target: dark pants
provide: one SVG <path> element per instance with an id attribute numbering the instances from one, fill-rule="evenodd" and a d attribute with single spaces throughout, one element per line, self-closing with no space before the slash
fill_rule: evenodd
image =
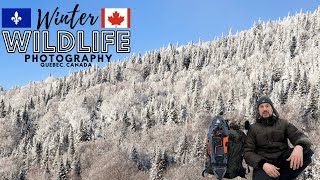
<path id="1" fill-rule="evenodd" d="M 290 161 L 286 161 L 287 158 L 289 158 L 291 153 L 292 153 L 293 149 L 289 149 L 279 157 L 279 159 L 273 163 L 270 163 L 280 168 L 279 173 L 280 173 L 280 177 L 276 178 L 269 177 L 265 172 L 264 170 L 260 169 L 254 169 L 253 174 L 253 180 L 271 180 L 275 179 L 280 180 L 291 180 L 297 177 L 311 162 L 311 156 L 313 155 L 313 151 L 311 150 L 308 151 L 304 153 L 303 160 L 303 167 L 301 167 L 298 169 L 294 170 L 290 168 Z"/>

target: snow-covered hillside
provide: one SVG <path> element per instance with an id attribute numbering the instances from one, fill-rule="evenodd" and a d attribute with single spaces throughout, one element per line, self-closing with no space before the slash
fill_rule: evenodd
<path id="1" fill-rule="evenodd" d="M 197 42 L 182 46 L 169 44 L 166 48 L 135 55 L 121 61 L 109 63 L 102 69 L 96 66 L 88 70 L 71 73 L 67 76 L 60 78 L 50 77 L 40 82 L 31 82 L 26 86 L 13 88 L 7 91 L 0 90 L 0 179 L 7 179 L 163 179 L 202 179 L 201 174 L 203 166 L 207 128 L 212 117 L 220 111 L 224 111 L 226 117 L 243 125 L 246 120 L 254 122 L 254 105 L 257 98 L 262 95 L 270 96 L 281 116 L 303 130 L 314 143 L 315 161 L 299 179 L 320 179 L 319 141 L 320 93 L 320 8 L 312 13 L 300 13 L 286 17 L 281 20 L 255 23 L 251 29 L 238 33 L 231 32 L 210 42 Z"/>

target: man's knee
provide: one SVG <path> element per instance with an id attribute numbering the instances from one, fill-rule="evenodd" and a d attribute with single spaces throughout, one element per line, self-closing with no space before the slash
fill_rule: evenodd
<path id="1" fill-rule="evenodd" d="M 306 153 L 305 151 L 303 155 L 304 157 L 305 158 L 312 158 L 310 157 L 314 154 L 313 150 L 309 149 L 307 151 L 306 149 Z"/>
<path id="2" fill-rule="evenodd" d="M 305 167 L 309 165 L 312 161 L 312 156 L 314 153 L 310 148 L 308 151 L 304 153 L 303 158 L 303 166 Z"/>
<path id="3" fill-rule="evenodd" d="M 291 167 L 290 169 L 290 163 L 288 160 L 285 165 L 280 170 L 281 177 L 280 179 L 286 180 L 290 180 L 296 178 L 312 161 L 311 156 L 312 158 L 313 152 L 314 151 L 310 150 L 309 151 L 304 153 L 303 160 L 303 166 L 295 170 L 294 171 Z"/>

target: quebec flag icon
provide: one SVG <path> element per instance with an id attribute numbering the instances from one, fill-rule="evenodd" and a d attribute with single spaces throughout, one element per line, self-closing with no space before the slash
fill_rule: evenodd
<path id="1" fill-rule="evenodd" d="M 31 28 L 31 8 L 2 8 L 2 28 Z"/>

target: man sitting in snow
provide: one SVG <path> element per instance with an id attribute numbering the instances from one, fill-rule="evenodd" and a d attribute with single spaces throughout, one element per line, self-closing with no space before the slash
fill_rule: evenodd
<path id="1" fill-rule="evenodd" d="M 244 157 L 247 163 L 254 168 L 253 175 L 253 180 L 266 180 L 277 179 L 290 180 L 296 178 L 311 162 L 311 157 L 314 152 L 310 149 L 311 143 L 307 136 L 290 123 L 282 119 L 280 119 L 278 113 L 274 107 L 272 102 L 269 97 L 263 96 L 257 100 L 257 110 L 256 123 L 250 125 L 244 147 Z M 289 148 L 287 138 L 294 146 L 294 148 Z"/>

